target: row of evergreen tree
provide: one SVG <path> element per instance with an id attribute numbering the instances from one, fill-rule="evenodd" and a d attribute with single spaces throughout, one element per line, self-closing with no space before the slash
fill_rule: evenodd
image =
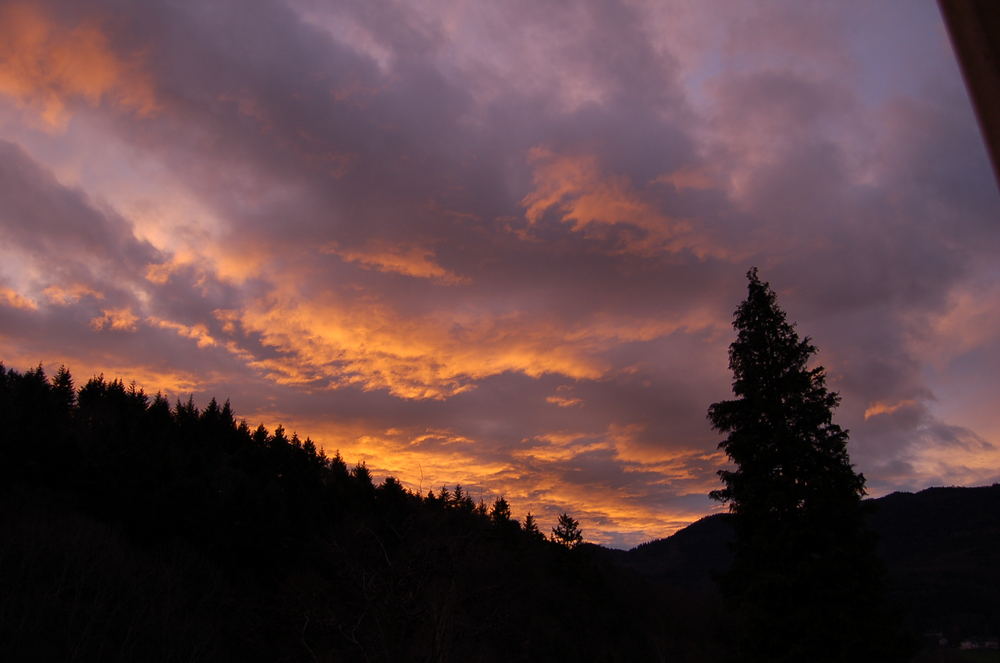
<path id="1" fill-rule="evenodd" d="M 150 397 L 134 385 L 97 376 L 77 390 L 65 367 L 49 379 L 41 367 L 23 372 L 0 366 L 0 524 L 0 657 L 4 660 L 567 660 L 648 660 L 684 650 L 696 661 L 702 644 L 679 637 L 668 621 L 680 604 L 615 568 L 582 541 L 578 522 L 565 513 L 546 537 L 531 514 L 519 523 L 504 496 L 478 504 L 461 485 L 417 495 L 391 476 L 377 484 L 363 462 L 350 467 L 339 454 L 329 457 L 310 440 L 238 420 L 229 404 L 212 400 L 201 410 L 189 399 L 171 404 L 160 394 Z"/>
<path id="2" fill-rule="evenodd" d="M 392 475 L 376 486 L 364 461 L 349 467 L 338 451 L 331 458 L 308 437 L 303 442 L 295 432 L 289 438 L 280 424 L 272 434 L 261 424 L 252 430 L 245 419 L 237 420 L 228 399 L 221 407 L 215 397 L 200 411 L 190 395 L 185 403 L 178 399 L 172 407 L 160 391 L 152 399 L 133 382 L 128 386 L 120 379 L 108 380 L 102 375 L 93 377 L 77 393 L 70 371 L 64 366 L 49 380 L 42 365 L 23 373 L 0 364 L 0 417 L 24 434 L 46 441 L 39 445 L 5 445 L 0 451 L 12 454 L 7 465 L 12 471 L 32 472 L 44 459 L 31 457 L 31 450 L 42 451 L 50 472 L 52 462 L 78 467 L 77 458 L 86 460 L 92 473 L 114 471 L 127 456 L 132 463 L 148 453 L 149 464 L 136 497 L 148 496 L 154 473 L 162 486 L 170 468 L 156 465 L 173 441 L 179 439 L 187 450 L 196 449 L 204 466 L 219 462 L 222 453 L 231 457 L 227 462 L 264 480 L 268 471 L 265 490 L 277 490 L 271 484 L 311 491 L 309 498 L 321 499 L 319 487 L 327 484 L 356 483 L 345 493 L 405 495 L 406 499 L 423 501 L 426 506 L 455 509 L 511 531 L 521 530 L 534 541 L 546 540 L 533 513 L 527 512 L 523 524 L 512 518 L 510 505 L 502 494 L 489 506 L 481 499 L 477 502 L 460 484 L 421 496 L 407 489 Z M 578 521 L 564 512 L 548 539 L 571 549 L 583 541 Z M 237 487 L 223 481 L 215 491 L 218 500 L 225 501 Z M 130 453 L 114 444 L 125 437 L 131 440 Z M 109 489 L 120 491 L 127 487 L 119 481 L 109 481 Z M 117 460 L 99 456 L 112 450 Z M 207 469 L 196 468 L 199 475 Z M 54 441 L 60 448 L 50 448 Z"/>
<path id="3" fill-rule="evenodd" d="M 39 558 L 29 545 L 0 548 L 0 582 L 8 605 L 0 605 L 0 643 L 62 643 L 56 657 L 105 659 L 108 646 L 143 660 L 199 659 L 262 658 L 269 660 L 718 660 L 783 662 L 905 661 L 911 651 L 884 600 L 884 572 L 865 522 L 865 480 L 849 462 L 846 431 L 832 421 L 840 397 L 826 388 L 824 368 L 808 366 L 817 349 L 788 322 L 771 287 L 750 270 L 747 298 L 735 312 L 736 341 L 729 347 L 735 399 L 712 404 L 708 415 L 733 465 L 719 472 L 724 486 L 711 495 L 731 507 L 736 536 L 733 567 L 719 579 L 726 611 L 615 567 L 583 542 L 578 522 L 565 513 L 546 539 L 531 513 L 518 523 L 505 497 L 477 504 L 461 485 L 416 495 L 390 476 L 377 486 L 364 463 L 349 468 L 339 454 L 329 458 L 310 440 L 237 421 L 228 402 L 198 409 L 190 398 L 171 407 L 159 393 L 151 399 L 135 386 L 97 376 L 77 391 L 65 367 L 49 381 L 41 367 L 23 374 L 0 366 L 0 481 L 3 527 L 24 530 L 28 522 L 12 504 L 45 518 L 70 516 L 91 535 L 81 539 L 94 548 L 96 526 L 123 531 L 119 553 L 145 576 L 174 578 L 169 589 L 193 600 L 205 575 L 164 565 L 135 546 L 178 549 L 178 555 L 203 559 L 222 598 L 200 606 L 213 614 L 191 621 L 172 604 L 160 606 L 171 632 L 197 631 L 182 642 L 196 652 L 151 645 L 164 633 L 164 620 L 144 621 L 114 613 L 103 616 L 115 626 L 102 635 L 71 629 L 60 638 L 40 632 L 50 620 L 5 616 L 50 614 L 65 596 L 87 595 L 80 573 L 45 590 L 20 580 Z M 67 570 L 81 558 L 51 531 L 40 547 Z M 97 572 L 97 586 L 117 572 L 109 568 Z M 66 610 L 70 618 L 82 612 L 78 597 Z M 220 606 L 241 606 L 220 618 L 214 614 Z M 21 560 L 21 573 L 11 574 L 11 560 Z M 118 603 L 135 599 L 125 587 Z M 96 602 L 89 601 L 82 610 L 94 615 Z M 203 634 L 193 624 L 217 625 Z"/>

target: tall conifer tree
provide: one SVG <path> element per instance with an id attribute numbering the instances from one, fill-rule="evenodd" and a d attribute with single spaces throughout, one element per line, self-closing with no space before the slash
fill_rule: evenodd
<path id="1" fill-rule="evenodd" d="M 711 404 L 707 415 L 716 430 L 728 435 L 719 445 L 736 467 L 718 471 L 725 487 L 710 494 L 728 505 L 735 518 L 736 536 L 734 566 L 723 579 L 723 588 L 735 615 L 734 659 L 744 661 L 896 661 L 894 630 L 886 621 L 880 600 L 882 573 L 864 519 L 865 478 L 853 469 L 846 449 L 848 433 L 831 420 L 840 397 L 826 388 L 824 367 L 809 368 L 808 363 L 817 350 L 808 337 L 801 339 L 776 302 L 775 292 L 752 271 L 748 272 L 748 296 L 735 312 L 736 339 L 729 351 L 735 399 Z"/>
<path id="2" fill-rule="evenodd" d="M 552 529 L 551 540 L 570 549 L 575 548 L 583 542 L 582 532 L 579 527 L 579 521 L 572 518 L 568 513 L 564 513 L 559 516 L 557 526 Z"/>

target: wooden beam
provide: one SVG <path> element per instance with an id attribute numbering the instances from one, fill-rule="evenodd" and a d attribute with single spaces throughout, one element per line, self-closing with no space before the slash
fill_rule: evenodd
<path id="1" fill-rule="evenodd" d="M 946 24 L 974 106 L 980 126 L 993 166 L 995 176 L 1000 187 L 1000 0 L 939 0 L 939 5 Z"/>

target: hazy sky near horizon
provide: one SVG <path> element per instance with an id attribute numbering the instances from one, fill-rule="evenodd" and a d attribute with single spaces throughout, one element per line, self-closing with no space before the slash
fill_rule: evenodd
<path id="1" fill-rule="evenodd" d="M 729 397 L 731 314 L 744 295 L 746 269 L 756 264 L 801 332 L 812 337 L 842 403 L 835 420 L 851 430 L 850 453 L 873 493 L 1000 481 L 1000 197 L 935 1 L 703 2 L 620 0 L 478 2 L 455 0 L 62 1 L 0 2 L 0 361 L 13 368 L 69 366 L 80 383 L 97 371 L 200 402 L 227 397 L 250 424 L 283 425 L 422 491 L 458 482 L 485 499 L 504 493 L 519 516 L 531 508 L 548 527 L 564 509 L 580 519 L 587 539 L 621 547 L 664 535 L 718 507 L 706 498 L 724 461 L 705 416 L 709 403 Z"/>

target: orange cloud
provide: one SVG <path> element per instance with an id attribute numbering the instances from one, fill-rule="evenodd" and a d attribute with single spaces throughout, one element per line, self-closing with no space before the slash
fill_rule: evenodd
<path id="1" fill-rule="evenodd" d="M 7 306 L 24 310 L 36 310 L 39 306 L 31 299 L 22 295 L 13 289 L 5 287 L 0 287 L 0 303 Z"/>
<path id="2" fill-rule="evenodd" d="M 96 331 L 104 330 L 125 331 L 131 332 L 136 331 L 139 318 L 128 307 L 117 309 L 102 309 L 102 315 L 92 318 L 89 325 Z"/>
<path id="3" fill-rule="evenodd" d="M 334 243 L 324 247 L 323 252 L 337 255 L 347 261 L 360 264 L 364 267 L 378 271 L 395 273 L 416 278 L 424 278 L 451 285 L 470 282 L 468 278 L 453 273 L 443 268 L 434 261 L 434 253 L 429 249 L 423 247 L 394 245 L 383 242 L 374 242 L 364 249 L 340 249 Z"/>
<path id="4" fill-rule="evenodd" d="M 557 468 L 581 453 L 613 448 L 614 442 L 606 437 L 589 437 L 581 433 L 561 432 L 547 433 L 524 441 L 525 447 L 508 457 L 496 457 L 483 452 L 491 448 L 488 440 L 476 440 L 447 429 L 374 429 L 362 422 L 295 419 L 273 411 L 259 411 L 245 415 L 250 422 L 262 422 L 271 429 L 280 423 L 288 430 L 307 434 L 330 455 L 338 450 L 349 465 L 364 460 L 378 480 L 388 475 L 396 476 L 407 488 L 424 493 L 460 482 L 474 499 L 488 502 L 502 494 L 511 502 L 515 517 L 522 518 L 529 510 L 538 517 L 544 530 L 554 525 L 559 513 L 568 510 L 581 521 L 587 540 L 600 543 L 621 542 L 622 536 L 631 545 L 668 535 L 704 515 L 705 509 L 675 509 L 668 511 L 646 499 L 642 483 L 630 487 L 590 483 L 574 483 L 561 478 Z M 675 459 L 675 466 L 682 466 L 694 452 L 682 454 Z M 704 487 L 697 485 L 689 491 L 704 494 L 716 485 Z"/>
<path id="5" fill-rule="evenodd" d="M 495 487 L 487 490 L 503 492 L 508 486 L 504 478 L 512 475 L 514 468 L 510 461 L 486 459 L 481 456 L 482 447 L 474 440 L 450 430 L 441 428 L 404 430 L 395 428 L 374 428 L 366 422 L 350 421 L 331 421 L 327 419 L 299 419 L 274 411 L 256 411 L 242 415 L 252 422 L 261 422 L 271 428 L 281 423 L 287 429 L 308 435 L 330 455 L 339 451 L 347 463 L 366 462 L 377 478 L 392 475 L 401 479 L 408 488 L 421 491 L 438 490 L 442 484 L 453 485 L 457 482 L 482 488 L 488 484 Z"/>
<path id="6" fill-rule="evenodd" d="M 152 324 L 161 328 L 172 330 L 182 336 L 195 340 L 199 348 L 215 346 L 218 342 L 209 332 L 206 326 L 202 324 L 188 325 L 156 317 L 151 317 L 147 320 Z"/>
<path id="7" fill-rule="evenodd" d="M 84 376 L 94 375 L 100 372 L 111 379 L 118 378 L 134 383 L 148 394 L 161 393 L 174 398 L 180 398 L 204 388 L 207 378 L 213 376 L 202 376 L 186 371 L 180 371 L 144 365 L 102 364 L 91 367 L 82 360 L 69 359 L 63 362 L 73 370 L 78 386 L 82 386 Z"/>
<path id="8" fill-rule="evenodd" d="M 513 458 L 528 461 L 547 463 L 561 461 L 569 461 L 583 453 L 602 450 L 613 450 L 613 443 L 605 437 L 595 437 L 586 433 L 557 431 L 534 436 L 523 441 L 525 446 L 513 452 Z"/>
<path id="9" fill-rule="evenodd" d="M 52 285 L 43 289 L 42 294 L 52 303 L 64 306 L 76 303 L 81 299 L 88 296 L 97 299 L 104 299 L 104 294 L 83 284 L 77 283 L 66 286 Z"/>
<path id="10" fill-rule="evenodd" d="M 544 147 L 535 147 L 529 151 L 528 160 L 534 167 L 534 190 L 522 199 L 526 219 L 535 224 L 550 210 L 554 209 L 564 223 L 571 224 L 573 229 L 590 236 L 600 236 L 610 226 L 625 224 L 642 230 L 645 236 L 628 238 L 625 250 L 642 254 L 691 252 L 699 257 L 714 256 L 725 257 L 729 253 L 711 244 L 706 236 L 701 235 L 690 220 L 671 217 L 658 209 L 645 198 L 641 191 L 637 191 L 626 177 L 605 175 L 600 170 L 596 157 L 559 155 Z"/>
<path id="11" fill-rule="evenodd" d="M 236 329 L 236 324 L 239 320 L 239 314 L 236 310 L 221 309 L 217 309 L 212 312 L 214 317 L 222 323 L 222 328 L 224 332 L 230 334 L 235 333 Z"/>
<path id="12" fill-rule="evenodd" d="M 574 323 L 517 312 L 504 313 L 470 310 L 435 310 L 423 315 L 403 315 L 372 295 L 343 301 L 334 292 L 304 300 L 295 278 L 269 296 L 255 301 L 240 311 L 227 313 L 227 325 L 239 323 L 243 330 L 257 335 L 262 343 L 281 352 L 281 358 L 259 360 L 253 364 L 274 380 L 284 384 L 306 384 L 325 379 L 331 388 L 357 384 L 367 390 L 384 389 L 399 397 L 409 399 L 444 399 L 473 388 L 477 380 L 511 371 L 534 377 L 557 373 L 573 379 L 598 379 L 612 367 L 603 356 L 610 344 L 649 340 L 680 330 L 726 327 L 729 322 L 698 310 L 669 320 L 636 319 L 598 314 Z"/>
<path id="13" fill-rule="evenodd" d="M 579 398 L 569 397 L 557 395 L 553 395 L 546 398 L 546 402 L 562 407 L 573 407 L 582 405 L 583 401 Z"/>
<path id="14" fill-rule="evenodd" d="M 938 482 L 948 485 L 981 485 L 995 480 L 1000 462 L 1000 445 L 986 443 L 965 448 L 953 445 L 925 445 L 915 450 L 910 462 L 917 476 L 936 478 Z"/>
<path id="15" fill-rule="evenodd" d="M 145 278 L 152 283 L 162 285 L 168 282 L 172 273 L 177 270 L 177 265 L 172 262 L 163 262 L 165 263 L 153 264 L 148 265 L 145 272 Z"/>
<path id="16" fill-rule="evenodd" d="M 44 126 L 54 130 L 65 126 L 70 114 L 68 107 L 77 99 L 95 106 L 106 100 L 141 115 L 151 115 L 157 108 L 151 81 L 140 71 L 135 58 L 125 59 L 114 53 L 99 26 L 92 22 L 84 22 L 70 27 L 61 25 L 47 17 L 39 7 L 25 3 L 16 3 L 0 8 L 0 93 L 13 97 L 21 104 L 37 112 Z"/>
<path id="17" fill-rule="evenodd" d="M 864 411 L 864 419 L 867 420 L 876 416 L 892 414 L 898 410 L 916 405 L 917 401 L 910 399 L 906 399 L 898 402 L 890 404 L 876 401 Z"/>
<path id="18" fill-rule="evenodd" d="M 282 371 L 300 373 L 312 380 L 324 375 L 333 387 L 358 383 L 366 389 L 385 389 L 402 398 L 442 399 L 472 388 L 472 381 L 507 371 L 521 372 L 535 377 L 548 373 L 558 373 L 575 378 L 597 378 L 607 367 L 596 358 L 564 342 L 564 330 L 553 323 L 538 322 L 522 314 L 499 315 L 463 313 L 404 316 L 376 301 L 364 301 L 364 306 L 328 299 L 324 301 L 281 297 L 259 302 L 240 313 L 243 329 L 259 334 L 262 341 L 288 355 L 281 359 Z M 578 341 L 596 346 L 597 339 Z"/>
<path id="19" fill-rule="evenodd" d="M 38 365 L 40 356 L 45 358 L 44 369 L 49 376 L 54 375 L 61 365 L 70 368 L 76 387 L 82 387 L 90 377 L 102 374 L 109 379 L 119 378 L 128 383 L 134 382 L 148 394 L 161 392 L 177 398 L 201 390 L 208 379 L 218 379 L 216 375 L 197 375 L 193 373 L 155 365 L 123 363 L 113 354 L 86 352 L 80 355 L 68 354 L 46 350 L 42 352 L 35 348 L 25 348 L 22 344 L 9 342 L 0 337 L 0 356 L 8 367 L 30 367 Z"/>

